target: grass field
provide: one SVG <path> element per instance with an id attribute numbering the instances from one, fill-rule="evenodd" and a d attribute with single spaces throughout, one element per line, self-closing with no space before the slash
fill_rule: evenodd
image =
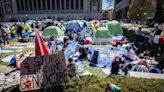
<path id="1" fill-rule="evenodd" d="M 75 77 L 69 80 L 65 88 L 65 92 L 105 92 L 106 86 L 107 86 L 107 82 L 110 82 L 122 88 L 120 92 L 164 92 L 164 88 L 163 90 L 164 84 L 164 80 L 158 79 L 151 79 L 135 78 L 124 77 L 116 76 L 111 76 L 104 78 L 106 79 L 101 79 L 94 76 L 87 76 L 83 77 Z M 19 86 L 16 86 L 9 88 L 4 91 L 5 92 L 19 92 Z M 50 92 L 47 90 L 45 90 L 45 92 Z"/>

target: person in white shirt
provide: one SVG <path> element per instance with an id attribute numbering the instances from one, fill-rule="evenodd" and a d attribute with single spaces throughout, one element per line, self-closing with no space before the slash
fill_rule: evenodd
<path id="1" fill-rule="evenodd" d="M 126 51 L 127 51 L 124 56 L 127 60 L 131 61 L 135 61 L 137 59 L 134 51 L 132 48 L 133 47 L 128 46 L 130 47 L 126 47 Z"/>
<path id="2" fill-rule="evenodd" d="M 55 53 L 55 52 L 57 49 L 57 41 L 56 41 L 54 36 L 50 37 L 50 38 L 48 42 L 48 45 L 51 53 Z"/>

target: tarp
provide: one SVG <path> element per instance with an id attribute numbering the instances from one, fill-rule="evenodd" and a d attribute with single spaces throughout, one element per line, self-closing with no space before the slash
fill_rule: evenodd
<path id="1" fill-rule="evenodd" d="M 31 24 L 37 21 L 33 20 L 27 20 L 26 23 Z"/>
<path id="2" fill-rule="evenodd" d="M 115 35 L 118 35 L 123 34 L 123 30 L 120 23 L 119 22 L 114 20 L 115 21 L 113 21 L 106 23 L 106 26 L 111 33 Z"/>
<path id="3" fill-rule="evenodd" d="M 83 23 L 84 24 L 82 21 L 78 20 L 71 20 L 73 21 L 68 21 L 66 26 L 66 30 L 71 31 L 75 29 L 77 31 L 82 31 L 83 27 Z"/>
<path id="4" fill-rule="evenodd" d="M 112 36 L 110 32 L 107 28 L 103 27 L 99 27 L 97 30 L 96 34 L 96 38 L 111 38 Z"/>
<path id="5" fill-rule="evenodd" d="M 51 19 L 46 19 L 44 20 L 41 21 L 47 23 L 49 22 L 53 22 L 53 20 Z"/>
<path id="6" fill-rule="evenodd" d="M 85 20 L 80 20 L 83 22 L 87 25 L 87 33 L 91 34 L 91 32 L 92 34 L 95 30 L 94 26 L 87 21 Z"/>
<path id="7" fill-rule="evenodd" d="M 83 22 L 87 25 L 88 28 L 93 28 L 93 27 L 89 22 L 85 20 L 80 20 Z"/>
<path id="8" fill-rule="evenodd" d="M 58 36 L 63 36 L 64 35 L 64 31 L 62 31 L 59 27 L 53 26 L 48 26 L 50 27 L 46 27 L 43 32 L 42 34 L 45 39 L 45 37 Z"/>

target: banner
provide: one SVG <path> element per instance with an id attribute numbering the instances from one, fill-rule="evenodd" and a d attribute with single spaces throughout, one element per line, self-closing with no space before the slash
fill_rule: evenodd
<path id="1" fill-rule="evenodd" d="M 50 55 L 39 56 L 33 57 L 27 57 L 21 64 L 21 69 L 20 86 L 20 90 L 23 91 L 35 90 L 43 88 L 47 88 L 53 86 L 55 86 L 66 85 L 67 77 L 67 72 L 66 63 L 63 51 L 59 51 L 54 54 Z"/>

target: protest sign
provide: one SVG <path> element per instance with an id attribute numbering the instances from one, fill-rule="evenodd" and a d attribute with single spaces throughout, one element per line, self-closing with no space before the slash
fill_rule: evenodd
<path id="1" fill-rule="evenodd" d="M 50 55 L 46 55 L 33 57 L 27 57 L 21 64 L 21 69 L 20 86 L 20 90 L 23 91 L 35 90 L 43 88 L 47 88 L 53 86 L 65 85 L 67 80 L 67 72 L 66 63 L 63 51 L 59 51 L 54 54 Z"/>

